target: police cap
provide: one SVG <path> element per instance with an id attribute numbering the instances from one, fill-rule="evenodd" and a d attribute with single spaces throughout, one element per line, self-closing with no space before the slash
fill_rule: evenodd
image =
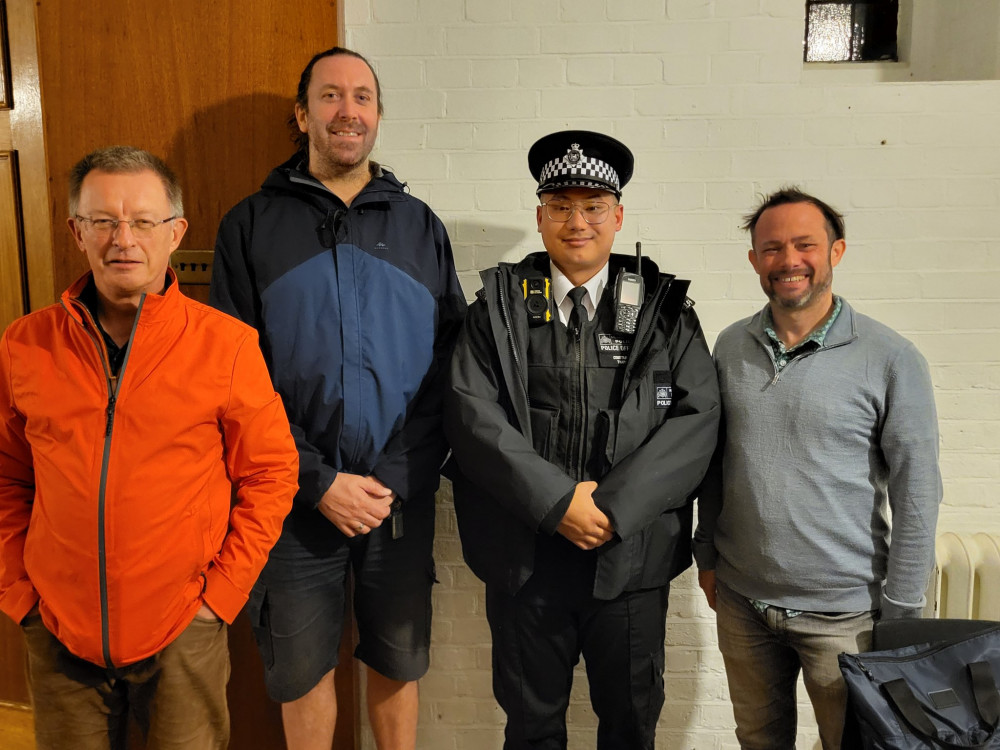
<path id="1" fill-rule="evenodd" d="M 536 141 L 529 151 L 528 158 L 530 172 L 539 184 L 536 194 L 571 187 L 595 188 L 612 192 L 620 199 L 622 189 L 632 176 L 634 159 L 630 150 L 622 143 L 608 136 L 596 132 L 577 130 L 569 130 L 550 134 Z"/>

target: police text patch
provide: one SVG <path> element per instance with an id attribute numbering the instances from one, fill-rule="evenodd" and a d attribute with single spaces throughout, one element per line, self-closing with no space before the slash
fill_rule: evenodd
<path id="1" fill-rule="evenodd" d="M 624 337 L 613 334 L 598 333 L 598 347 L 600 363 L 602 367 L 622 366 L 626 364 L 632 345 L 631 337 Z"/>

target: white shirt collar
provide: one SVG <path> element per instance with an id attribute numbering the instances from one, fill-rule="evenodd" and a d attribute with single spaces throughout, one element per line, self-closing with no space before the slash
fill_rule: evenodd
<path id="1" fill-rule="evenodd" d="M 568 296 L 568 292 L 575 286 L 555 264 L 550 262 L 553 298 L 559 311 L 560 320 L 567 325 L 573 306 L 573 302 Z M 588 291 L 583 300 L 583 304 L 587 312 L 588 320 L 593 319 L 595 312 L 607 283 L 609 274 L 607 262 L 601 270 L 582 285 Z"/>

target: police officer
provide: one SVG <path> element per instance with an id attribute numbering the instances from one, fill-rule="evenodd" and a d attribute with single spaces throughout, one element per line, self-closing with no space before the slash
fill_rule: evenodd
<path id="1" fill-rule="evenodd" d="M 613 242 L 624 221 L 621 190 L 633 174 L 633 155 L 616 139 L 589 131 L 563 131 L 543 137 L 529 150 L 529 168 L 538 185 L 537 225 L 545 250 L 482 272 L 483 286 L 470 310 L 452 362 L 444 425 L 454 453 L 455 500 L 465 560 L 486 585 L 487 615 L 493 638 L 494 693 L 507 716 L 505 748 L 566 748 L 566 715 L 574 665 L 584 655 L 592 703 L 599 719 L 597 748 L 653 748 L 655 727 L 663 701 L 664 637 L 669 581 L 690 565 L 691 495 L 704 474 L 716 442 L 720 405 L 715 371 L 697 318 L 686 295 L 688 283 L 660 271 L 650 259 L 611 254 Z"/>

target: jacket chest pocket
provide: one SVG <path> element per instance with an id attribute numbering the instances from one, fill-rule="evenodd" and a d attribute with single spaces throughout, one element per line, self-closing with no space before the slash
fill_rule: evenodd
<path id="1" fill-rule="evenodd" d="M 652 432 L 666 421 L 673 411 L 673 405 L 677 397 L 674 388 L 672 373 L 669 369 L 650 369 L 636 389 L 632 390 L 626 397 L 617 416 L 617 428 L 614 432 L 614 454 L 618 460 L 638 448 Z"/>
<path id="2" fill-rule="evenodd" d="M 596 418 L 594 429 L 593 456 L 594 463 L 593 474 L 598 477 L 603 477 L 613 467 L 616 454 L 616 438 L 618 430 L 618 422 L 620 414 L 619 410 L 605 409 L 599 411 Z"/>
<path id="3" fill-rule="evenodd" d="M 536 407 L 532 406 L 529 410 L 531 428 L 532 446 L 537 454 L 547 460 L 551 460 L 551 452 L 556 443 L 556 435 L 560 413 L 558 409 Z"/>

